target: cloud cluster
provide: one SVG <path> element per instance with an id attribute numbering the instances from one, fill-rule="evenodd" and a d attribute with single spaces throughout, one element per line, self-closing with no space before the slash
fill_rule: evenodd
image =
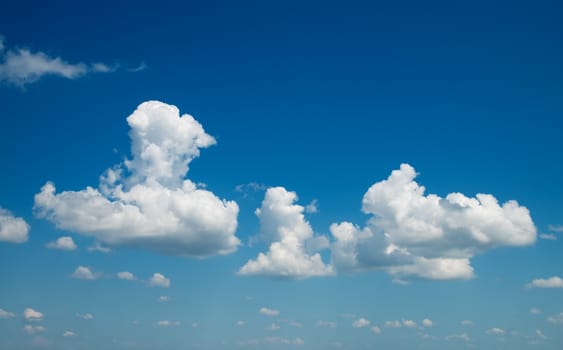
<path id="1" fill-rule="evenodd" d="M 304 207 L 296 204 L 297 196 L 295 192 L 291 192 L 282 187 L 274 187 L 267 190 L 264 199 L 260 208 L 255 211 L 260 220 L 261 235 L 270 244 L 268 252 L 259 254 L 256 259 L 248 261 L 239 271 L 239 275 L 257 275 L 280 278 L 294 278 L 299 279 L 317 276 L 325 276 L 333 274 L 332 267 L 324 263 L 319 253 L 308 251 L 308 243 L 315 240 L 313 231 L 309 223 L 303 216 Z"/>
<path id="2" fill-rule="evenodd" d="M 24 311 L 24 319 L 27 321 L 39 321 L 43 320 L 44 317 L 43 313 L 40 312 L 31 308 L 26 308 Z"/>
<path id="3" fill-rule="evenodd" d="M 91 64 L 81 63 L 70 63 L 58 57 L 52 57 L 42 52 L 34 52 L 25 48 L 20 48 L 5 51 L 4 38 L 0 35 L 0 82 L 5 82 L 20 87 L 36 82 L 44 76 L 50 75 L 61 77 L 68 79 L 75 79 L 91 73 L 106 73 L 115 71 L 117 67 L 113 67 L 103 63 L 95 63 Z"/>
<path id="4" fill-rule="evenodd" d="M 22 243 L 28 241 L 28 234 L 30 226 L 26 222 L 23 218 L 19 217 L 15 217 L 11 212 L 0 207 L 0 242 L 2 241 L 12 243 Z"/>
<path id="5" fill-rule="evenodd" d="M 235 236 L 239 208 L 236 202 L 221 199 L 211 192 L 197 187 L 192 181 L 185 179 L 191 161 L 200 155 L 200 149 L 215 145 L 215 139 L 204 131 L 203 126 L 188 114 L 180 115 L 178 108 L 158 101 L 150 101 L 141 104 L 127 119 L 130 130 L 132 158 L 107 170 L 101 177 L 98 188 L 88 187 L 82 190 L 57 192 L 54 183 L 47 182 L 35 196 L 35 213 L 40 217 L 47 218 L 59 228 L 95 237 L 97 241 L 110 245 L 139 247 L 170 255 L 201 257 L 230 253 L 236 250 L 241 241 Z"/>
<path id="6" fill-rule="evenodd" d="M 413 276 L 429 279 L 468 279 L 474 276 L 470 260 L 476 254 L 501 246 L 523 246 L 533 244 L 536 239 L 536 229 L 527 209 L 512 200 L 500 205 L 494 196 L 486 194 L 479 194 L 474 198 L 470 198 L 460 193 L 450 193 L 444 198 L 434 194 L 425 195 L 425 188 L 414 181 L 417 174 L 414 168 L 407 164 L 402 164 L 399 170 L 394 170 L 388 178 L 371 186 L 364 196 L 362 209 L 367 214 L 373 215 L 363 229 L 349 222 L 344 222 L 331 225 L 330 230 L 335 240 L 332 246 L 332 263 L 338 270 L 357 271 L 372 269 L 381 269 L 398 278 Z"/>
<path id="7" fill-rule="evenodd" d="M 364 328 L 369 326 L 370 325 L 370 321 L 364 318 L 359 318 L 352 323 L 352 327 L 355 328 Z"/>

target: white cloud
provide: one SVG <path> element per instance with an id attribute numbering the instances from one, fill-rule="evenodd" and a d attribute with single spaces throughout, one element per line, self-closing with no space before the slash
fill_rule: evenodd
<path id="1" fill-rule="evenodd" d="M 417 323 L 412 320 L 403 320 L 402 322 L 405 327 L 408 327 L 413 328 L 417 326 Z"/>
<path id="2" fill-rule="evenodd" d="M 563 312 L 560 313 L 549 317 L 548 317 L 547 321 L 553 324 L 563 324 Z"/>
<path id="3" fill-rule="evenodd" d="M 161 327 L 165 327 L 180 326 L 181 324 L 182 323 L 178 321 L 162 320 L 156 323 L 157 326 Z"/>
<path id="4" fill-rule="evenodd" d="M 25 325 L 23 328 L 24 331 L 28 334 L 33 334 L 40 333 L 45 331 L 45 327 L 41 326 Z"/>
<path id="5" fill-rule="evenodd" d="M 255 211 L 260 220 L 261 234 L 271 244 L 267 253 L 260 253 L 255 260 L 249 260 L 239 271 L 239 275 L 257 275 L 281 278 L 289 278 L 302 279 L 317 276 L 325 276 L 333 274 L 332 267 L 324 264 L 319 253 L 310 254 L 305 248 L 308 241 L 314 239 L 314 234 L 309 222 L 305 220 L 303 213 L 304 207 L 293 203 L 298 199 L 296 193 L 287 191 L 284 187 L 274 187 L 267 190 L 261 207 Z"/>
<path id="6" fill-rule="evenodd" d="M 118 278 L 123 280 L 127 280 L 131 281 L 136 280 L 136 278 L 133 273 L 126 271 L 120 271 L 122 272 L 118 272 L 117 275 Z"/>
<path id="7" fill-rule="evenodd" d="M 335 328 L 337 327 L 337 324 L 335 322 L 329 321 L 325 321 L 319 320 L 316 325 L 317 325 L 317 327 Z"/>
<path id="8" fill-rule="evenodd" d="M 95 244 L 89 247 L 88 246 L 88 251 L 91 252 L 98 252 L 106 254 L 107 253 L 111 252 L 111 249 L 108 247 L 103 246 L 98 242 L 95 243 Z"/>
<path id="9" fill-rule="evenodd" d="M 197 322 L 194 322 L 191 324 L 192 328 L 196 328 L 200 326 L 199 325 Z"/>
<path id="10" fill-rule="evenodd" d="M 425 327 L 431 327 L 433 326 L 433 322 L 429 319 L 427 318 L 422 321 L 422 325 Z"/>
<path id="11" fill-rule="evenodd" d="M 62 336 L 66 338 L 72 338 L 77 336 L 76 333 L 75 333 L 71 331 L 68 330 L 64 332 Z"/>
<path id="12" fill-rule="evenodd" d="M 3 36 L 0 40 L 0 81 L 20 87 L 33 83 L 45 76 L 56 76 L 68 79 L 76 79 L 91 73 L 105 73 L 117 71 L 118 66 L 112 66 L 102 63 L 87 64 L 82 62 L 76 63 L 70 63 L 59 57 L 53 57 L 41 51 L 34 52 L 26 48 L 20 48 L 5 50 L 5 46 Z"/>
<path id="13" fill-rule="evenodd" d="M 10 312 L 0 308 L 0 319 L 6 319 L 15 317 L 15 314 L 12 312 Z"/>
<path id="14" fill-rule="evenodd" d="M 148 282 L 149 286 L 156 287 L 168 288 L 171 284 L 170 279 L 167 278 L 163 275 L 159 273 L 154 273 Z"/>
<path id="15" fill-rule="evenodd" d="M 148 67 L 148 66 L 145 62 L 141 62 L 138 66 L 132 68 L 126 69 L 130 72 L 138 72 L 146 70 Z"/>
<path id="16" fill-rule="evenodd" d="M 50 242 L 46 245 L 47 248 L 51 249 L 55 249 L 71 251 L 78 249 L 75 243 L 72 238 L 73 237 L 66 236 L 62 236 L 64 237 L 59 237 L 57 240 Z"/>
<path id="17" fill-rule="evenodd" d="M 41 321 L 44 317 L 43 313 L 40 312 L 31 308 L 26 308 L 23 313 L 25 320 L 30 321 Z"/>
<path id="18" fill-rule="evenodd" d="M 268 345 L 275 346 L 282 345 L 297 346 L 301 346 L 305 344 L 304 340 L 298 337 L 293 339 L 289 338 L 279 337 L 267 337 L 263 338 L 251 339 L 244 341 L 239 341 L 237 345 L 244 346 L 261 346 Z"/>
<path id="19" fill-rule="evenodd" d="M 463 320 L 459 323 L 461 323 L 461 325 L 466 326 L 472 326 L 473 324 L 473 322 L 469 320 Z"/>
<path id="20" fill-rule="evenodd" d="M 494 327 L 495 328 L 488 329 L 486 332 L 486 334 L 493 335 L 501 335 L 505 334 L 505 332 L 504 330 L 500 328 Z"/>
<path id="21" fill-rule="evenodd" d="M 355 328 L 364 328 L 369 326 L 370 325 L 370 321 L 364 318 L 359 318 L 352 323 L 352 327 Z"/>
<path id="22" fill-rule="evenodd" d="M 445 337 L 445 340 L 450 341 L 462 341 L 469 342 L 470 340 L 470 338 L 467 333 L 463 333 L 461 334 L 455 334 L 449 335 Z"/>
<path id="23" fill-rule="evenodd" d="M 259 311 L 260 314 L 268 316 L 277 316 L 280 314 L 279 310 L 271 309 L 266 307 L 262 307 Z"/>
<path id="24" fill-rule="evenodd" d="M 380 327 L 376 326 L 373 326 L 371 329 L 372 332 L 376 334 L 381 334 L 381 330 Z"/>
<path id="25" fill-rule="evenodd" d="M 386 321 L 384 324 L 385 327 L 390 328 L 400 328 L 401 326 L 401 322 L 397 320 L 393 320 L 395 321 Z"/>
<path id="26" fill-rule="evenodd" d="M 555 232 L 563 232 L 563 225 L 549 225 L 548 228 L 550 231 Z"/>
<path id="27" fill-rule="evenodd" d="M 100 273 L 94 273 L 91 269 L 90 267 L 84 266 L 78 266 L 71 276 L 73 278 L 83 280 L 94 280 L 100 277 Z"/>
<path id="28" fill-rule="evenodd" d="M 399 170 L 394 170 L 387 179 L 376 183 L 368 189 L 363 198 L 363 212 L 373 215 L 364 229 L 348 222 L 331 225 L 330 229 L 335 241 L 332 246 L 332 263 L 338 270 L 359 271 L 370 269 L 381 269 L 400 279 L 411 276 L 429 279 L 468 279 L 474 276 L 470 260 L 474 255 L 497 247 L 508 246 L 526 246 L 534 243 L 536 239 L 536 230 L 527 208 L 521 206 L 515 201 L 509 201 L 500 205 L 493 195 L 479 194 L 474 198 L 467 197 L 460 193 L 451 193 L 444 198 L 431 194 L 425 195 L 425 188 L 414 181 L 417 174 L 414 168 L 407 164 L 402 164 Z"/>
<path id="29" fill-rule="evenodd" d="M 528 288 L 563 288 L 563 279 L 557 276 L 553 276 L 553 277 L 546 279 L 535 279 L 530 283 L 529 283 L 525 286 Z"/>
<path id="30" fill-rule="evenodd" d="M 531 314 L 537 315 L 541 314 L 542 311 L 538 308 L 531 308 L 530 311 Z"/>
<path id="31" fill-rule="evenodd" d="M 28 234 L 30 227 L 28 223 L 22 218 L 13 216 L 11 212 L 0 207 L 0 242 L 2 241 L 12 243 L 22 243 L 28 241 Z"/>
<path id="32" fill-rule="evenodd" d="M 244 184 L 240 184 L 235 187 L 235 191 L 242 193 L 244 198 L 246 198 L 251 194 L 249 193 L 265 191 L 267 188 L 267 186 L 263 184 L 255 182 L 251 182 Z"/>
<path id="33" fill-rule="evenodd" d="M 304 211 L 309 214 L 314 214 L 319 212 L 318 205 L 318 201 L 317 199 L 313 199 L 310 203 L 306 205 Z"/>
<path id="34" fill-rule="evenodd" d="M 246 323 L 246 322 L 242 320 L 238 320 L 238 322 L 237 320 L 235 324 L 237 327 L 241 327 L 245 325 Z"/>
<path id="35" fill-rule="evenodd" d="M 280 326 L 278 324 L 274 323 L 271 324 L 265 329 L 271 331 L 275 331 L 280 329 Z"/>
<path id="36" fill-rule="evenodd" d="M 90 320 L 94 319 L 94 317 L 91 313 L 87 313 L 83 314 L 77 313 L 76 316 L 81 319 L 86 320 Z"/>
<path id="37" fill-rule="evenodd" d="M 548 337 L 544 335 L 542 331 L 538 329 L 535 332 L 538 337 L 544 340 L 548 339 Z"/>
<path id="38" fill-rule="evenodd" d="M 557 240 L 557 236 L 556 235 L 551 233 L 549 234 L 541 233 L 543 234 L 539 234 L 539 238 L 546 240 Z"/>
<path id="39" fill-rule="evenodd" d="M 159 296 L 157 299 L 157 301 L 161 303 L 164 302 L 168 302 L 170 301 L 170 297 L 168 296 Z"/>
<path id="40" fill-rule="evenodd" d="M 150 101 L 141 104 L 127 119 L 130 129 L 132 158 L 107 170 L 101 177 L 98 189 L 89 187 L 79 191 L 64 191 L 57 194 L 54 184 L 48 182 L 35 197 L 34 209 L 37 216 L 49 219 L 59 228 L 95 237 L 99 241 L 107 245 L 138 247 L 171 255 L 202 257 L 235 252 L 240 242 L 235 235 L 239 208 L 236 202 L 221 199 L 211 192 L 197 187 L 192 181 L 185 179 L 191 161 L 200 155 L 200 149 L 215 145 L 215 139 L 204 131 L 203 127 L 190 115 L 180 115 L 178 108 L 158 101 Z"/>

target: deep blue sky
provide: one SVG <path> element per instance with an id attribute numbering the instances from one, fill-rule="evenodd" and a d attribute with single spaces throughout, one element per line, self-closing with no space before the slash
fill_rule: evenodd
<path id="1" fill-rule="evenodd" d="M 194 348 L 218 349 L 239 347 L 325 349 L 338 344 L 345 348 L 447 349 L 473 347 L 523 349 L 536 342 L 540 348 L 557 349 L 563 344 L 560 325 L 547 320 L 563 311 L 562 288 L 525 288 L 531 280 L 563 275 L 562 241 L 539 239 L 532 246 L 490 249 L 473 257 L 474 279 L 442 281 L 415 278 L 403 287 L 381 270 L 299 280 L 283 280 L 235 275 L 243 264 L 268 248 L 267 244 L 246 244 L 261 230 L 254 210 L 262 204 L 264 189 L 243 194 L 234 187 L 253 182 L 297 192 L 300 206 L 318 200 L 319 213 L 304 215 L 316 233 L 330 236 L 329 225 L 346 220 L 363 227 L 370 216 L 362 213 L 362 196 L 372 184 L 385 179 L 402 163 L 411 164 L 420 175 L 416 181 L 440 197 L 458 191 L 469 197 L 490 192 L 502 203 L 513 199 L 529 210 L 538 233 L 557 235 L 557 225 L 563 224 L 563 102 L 563 4 L 556 2 L 356 2 L 251 2 L 122 3 L 22 2 L 2 6 L 0 28 L 5 50 L 29 49 L 71 63 L 101 63 L 118 68 L 115 72 L 89 74 L 73 79 L 50 75 L 22 87 L 3 81 L 0 87 L 0 206 L 30 223 L 29 241 L 23 244 L 0 243 L 0 308 L 16 315 L 0 321 L 0 348 L 29 349 L 38 343 L 59 349 Z M 53 223 L 33 215 L 34 196 L 48 180 L 60 191 L 97 187 L 102 172 L 131 154 L 126 119 L 142 101 L 160 100 L 194 116 L 218 142 L 190 164 L 189 180 L 205 183 L 216 196 L 236 201 L 240 208 L 236 236 L 245 244 L 232 254 L 204 259 L 175 257 L 126 246 L 114 248 L 111 254 L 87 252 L 94 239 L 71 230 L 57 229 Z M 171 279 L 172 287 L 162 290 L 108 276 L 119 271 L 130 271 L 143 280 L 158 271 Z M 29 307 L 44 313 L 44 331 L 29 335 L 24 330 L 23 310 Z M 77 266 L 88 266 L 109 275 L 89 282 L 69 278 Z M 45 245 L 61 236 L 72 236 L 79 249 L 69 252 L 46 249 Z M 387 320 L 414 320 L 420 326 L 426 317 L 435 325 L 422 329 L 383 327 Z M 381 328 L 381 335 L 351 325 L 362 316 Z M 279 310 L 280 316 L 270 317 L 259 314 L 261 306 Z M 466 333 L 471 341 L 447 341 L 449 335 Z M 180 321 L 181 326 L 157 327 L 159 320 Z M 335 329 L 317 327 L 318 320 L 336 322 Z M 94 320 L 78 320 L 75 313 L 93 313 Z M 172 297 L 169 303 L 156 303 L 160 294 Z M 504 335 L 486 334 L 494 327 L 504 330 Z M 78 334 L 74 338 L 60 336 L 66 329 Z M 128 72 L 143 63 L 148 67 L 140 72 Z M 264 330 L 274 322 L 281 327 L 276 331 Z M 303 327 L 291 327 L 286 321 L 300 322 Z M 473 326 L 460 325 L 461 320 L 473 320 Z M 330 251 L 324 251 L 324 262 L 330 262 Z M 238 319 L 247 322 L 243 327 L 233 326 Z M 542 309 L 539 315 L 530 314 L 530 308 Z"/>

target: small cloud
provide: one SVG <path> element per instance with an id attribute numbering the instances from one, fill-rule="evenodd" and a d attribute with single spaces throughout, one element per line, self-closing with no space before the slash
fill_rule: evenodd
<path id="1" fill-rule="evenodd" d="M 0 308 L 0 319 L 7 319 L 15 317 L 15 314 L 12 312 L 7 311 Z"/>
<path id="2" fill-rule="evenodd" d="M 384 325 L 387 328 L 400 328 L 401 326 L 401 322 L 397 320 L 393 320 L 395 321 L 386 321 Z"/>
<path id="3" fill-rule="evenodd" d="M 41 326 L 24 325 L 23 330 L 28 334 L 34 334 L 41 333 L 45 331 L 45 327 Z"/>
<path id="4" fill-rule="evenodd" d="M 93 72 L 105 73 L 114 72 L 119 68 L 117 65 L 111 66 L 108 65 L 103 63 L 95 63 L 93 64 L 92 64 L 91 68 Z"/>
<path id="5" fill-rule="evenodd" d="M 381 334 L 381 330 L 380 327 L 376 326 L 373 326 L 371 329 L 371 331 L 375 334 Z"/>
<path id="6" fill-rule="evenodd" d="M 83 314 L 77 313 L 76 316 L 77 317 L 84 320 L 90 320 L 94 319 L 94 317 L 91 313 L 87 313 Z"/>
<path id="7" fill-rule="evenodd" d="M 100 273 L 95 273 L 89 268 L 91 267 L 83 266 L 78 266 L 71 276 L 72 278 L 82 280 L 94 280 L 100 277 Z"/>
<path id="8" fill-rule="evenodd" d="M 0 207 L 0 242 L 17 243 L 25 243 L 28 239 L 28 233 L 31 226 L 22 218 L 13 216 L 11 212 Z M 2 65 L 0 62 L 0 83 L 2 80 Z M 1 57 L 1 51 L 0 54 Z"/>
<path id="9" fill-rule="evenodd" d="M 317 199 L 313 199 L 310 203 L 305 206 L 305 213 L 312 214 L 318 213 L 319 212 L 318 205 L 318 201 Z"/>
<path id="10" fill-rule="evenodd" d="M 473 324 L 473 322 L 469 320 L 462 320 L 460 323 L 461 325 L 466 326 L 472 326 Z"/>
<path id="11" fill-rule="evenodd" d="M 463 341 L 468 342 L 470 341 L 470 337 L 466 334 L 468 333 L 463 333 L 461 334 L 454 334 L 446 336 L 445 339 L 447 341 Z"/>
<path id="12" fill-rule="evenodd" d="M 150 279 L 149 282 L 149 286 L 154 287 L 159 287 L 166 288 L 170 287 L 171 284 L 170 279 L 167 278 L 163 275 L 159 273 L 154 273 Z"/>
<path id="13" fill-rule="evenodd" d="M 199 325 L 197 322 L 193 322 L 191 325 L 192 328 L 196 328 L 200 326 Z"/>
<path id="14" fill-rule="evenodd" d="M 364 328 L 369 326 L 370 325 L 370 321 L 364 318 L 359 318 L 361 319 L 356 320 L 352 323 L 352 327 L 355 328 Z"/>
<path id="15" fill-rule="evenodd" d="M 280 326 L 277 324 L 275 323 L 273 323 L 267 327 L 266 330 L 273 331 L 275 331 L 280 329 Z"/>
<path id="16" fill-rule="evenodd" d="M 177 321 L 163 320 L 159 321 L 155 324 L 159 327 L 169 327 L 176 326 L 176 327 L 181 325 L 181 322 Z"/>
<path id="17" fill-rule="evenodd" d="M 543 233 L 538 235 L 540 239 L 549 240 L 553 240 L 551 241 L 557 240 L 557 239 L 556 235 L 552 233 L 548 234 Z"/>
<path id="18" fill-rule="evenodd" d="M 73 237 L 66 236 L 62 236 L 64 237 L 59 237 L 57 240 L 47 243 L 46 247 L 50 249 L 54 249 L 72 251 L 77 249 L 77 247 L 75 243 L 72 238 Z"/>
<path id="19" fill-rule="evenodd" d="M 31 308 L 26 308 L 23 313 L 25 320 L 30 321 L 41 321 L 44 317 L 43 313 L 40 312 Z"/>
<path id="20" fill-rule="evenodd" d="M 494 327 L 495 328 L 488 329 L 486 332 L 486 334 L 493 335 L 501 335 L 505 334 L 505 330 L 504 330 L 500 328 Z"/>
<path id="21" fill-rule="evenodd" d="M 318 327 L 332 328 L 336 328 L 337 326 L 338 325 L 334 322 L 329 321 L 325 321 L 319 320 L 316 325 Z"/>
<path id="22" fill-rule="evenodd" d="M 548 317 L 547 321 L 553 324 L 563 324 L 563 312 L 560 313 L 549 317 Z"/>
<path id="23" fill-rule="evenodd" d="M 549 231 L 556 232 L 558 233 L 563 232 L 563 225 L 549 225 L 548 227 Z"/>
<path id="24" fill-rule="evenodd" d="M 77 336 L 76 333 L 75 333 L 71 331 L 68 330 L 64 332 L 62 336 L 66 338 L 72 338 Z"/>
<path id="25" fill-rule="evenodd" d="M 417 326 L 417 323 L 411 320 L 404 320 L 402 321 L 404 326 L 407 327 L 413 328 Z"/>
<path id="26" fill-rule="evenodd" d="M 127 69 L 127 71 L 132 72 L 138 72 L 146 70 L 148 67 L 148 66 L 145 62 L 141 62 L 138 66 L 131 68 Z"/>
<path id="27" fill-rule="evenodd" d="M 98 252 L 106 254 L 112 251 L 111 250 L 109 247 L 102 246 L 99 242 L 96 242 L 95 244 L 89 247 L 88 246 L 88 251 L 91 252 Z"/>
<path id="28" fill-rule="evenodd" d="M 118 278 L 123 280 L 127 280 L 131 281 L 136 280 L 136 278 L 133 273 L 126 271 L 121 271 L 123 272 L 118 272 L 117 275 Z"/>
<path id="29" fill-rule="evenodd" d="M 422 325 L 425 327 L 431 327 L 433 326 L 433 322 L 429 319 L 428 320 L 427 318 L 422 321 Z"/>
<path id="30" fill-rule="evenodd" d="M 237 322 L 236 320 L 235 326 L 240 327 L 244 326 L 246 323 L 246 322 L 242 320 L 238 320 Z"/>
<path id="31" fill-rule="evenodd" d="M 157 298 L 157 302 L 163 303 L 164 302 L 168 302 L 170 301 L 170 297 L 168 296 L 160 296 Z"/>
<path id="32" fill-rule="evenodd" d="M 259 311 L 260 314 L 273 317 L 273 316 L 277 316 L 280 314 L 279 310 L 271 309 L 266 307 L 262 307 Z"/>
<path id="33" fill-rule="evenodd" d="M 547 279 L 535 279 L 530 283 L 529 283 L 525 286 L 528 288 L 563 288 L 563 279 L 557 276 L 554 276 Z"/>
<path id="34" fill-rule="evenodd" d="M 244 184 L 240 184 L 235 187 L 235 191 L 243 194 L 243 197 L 246 198 L 250 195 L 250 193 L 258 192 L 262 192 L 266 190 L 267 186 L 263 184 L 255 182 L 249 182 L 251 183 Z"/>
<path id="35" fill-rule="evenodd" d="M 544 340 L 548 339 L 548 337 L 544 335 L 542 331 L 538 329 L 535 332 L 538 337 Z"/>
<path id="36" fill-rule="evenodd" d="M 537 315 L 541 314 L 542 311 L 540 309 L 536 308 L 531 308 L 530 311 L 531 314 Z"/>

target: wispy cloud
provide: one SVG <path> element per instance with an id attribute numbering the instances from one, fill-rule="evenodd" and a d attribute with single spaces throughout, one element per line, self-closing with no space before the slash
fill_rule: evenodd
<path id="1" fill-rule="evenodd" d="M 60 57 L 53 57 L 41 51 L 33 51 L 27 48 L 15 48 L 6 50 L 5 40 L 3 36 L 0 36 L 0 82 L 4 82 L 22 88 L 29 84 L 36 82 L 45 76 L 55 76 L 68 79 L 76 79 L 92 73 L 109 73 L 117 71 L 120 67 L 117 64 L 111 65 L 99 62 L 93 63 L 86 63 L 82 62 L 72 63 L 65 60 Z M 131 72 L 137 72 L 146 69 L 146 65 L 142 64 L 134 69 L 126 69 Z"/>

